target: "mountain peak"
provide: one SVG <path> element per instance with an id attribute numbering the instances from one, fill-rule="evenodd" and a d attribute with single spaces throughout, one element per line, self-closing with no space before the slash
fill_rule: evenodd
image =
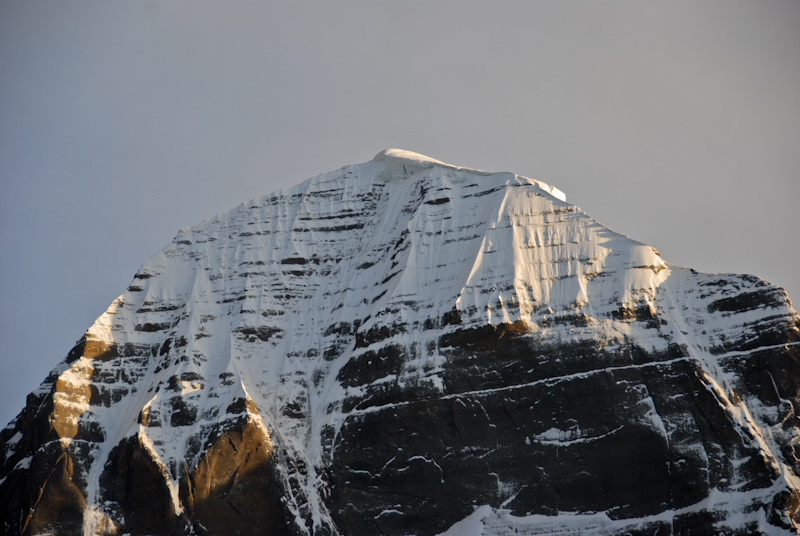
<path id="1" fill-rule="evenodd" d="M 379 162 L 393 162 L 412 166 L 420 168 L 429 168 L 437 165 L 453 167 L 435 159 L 413 152 L 400 149 L 387 149 L 378 153 L 372 160 Z"/>
<path id="2" fill-rule="evenodd" d="M 129 286 L 28 400 L 26 408 L 0 435 L 0 513 L 7 534 L 160 534 L 399 535 L 521 530 L 576 531 L 589 526 L 597 534 L 710 531 L 769 523 L 775 534 L 797 528 L 800 383 L 800 320 L 783 290 L 751 276 L 708 275 L 667 264 L 654 249 L 610 230 L 568 202 L 557 188 L 511 173 L 491 173 L 452 166 L 412 152 L 389 148 L 365 164 L 348 166 L 249 202 L 179 232 L 170 245 L 142 265 Z"/>
<path id="3" fill-rule="evenodd" d="M 561 201 L 566 201 L 566 195 L 562 191 L 555 187 L 540 181 L 518 176 L 512 173 L 503 172 L 499 173 L 451 165 L 421 154 L 400 149 L 386 149 L 377 154 L 372 161 L 382 163 L 388 166 L 390 173 L 404 177 L 413 172 L 432 168 L 436 166 L 453 170 L 467 172 L 480 176 L 486 176 L 501 175 L 514 177 L 518 182 L 522 181 L 536 185 L 550 195 Z"/>

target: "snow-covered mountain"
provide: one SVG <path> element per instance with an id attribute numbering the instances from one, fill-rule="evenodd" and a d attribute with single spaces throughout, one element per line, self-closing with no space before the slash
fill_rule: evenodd
<path id="1" fill-rule="evenodd" d="M 666 263 L 655 249 L 609 230 L 573 205 L 555 187 L 510 173 L 491 173 L 455 167 L 414 153 L 388 149 L 366 164 L 349 166 L 252 201 L 179 232 L 171 244 L 144 264 L 127 290 L 108 308 L 1 434 L 0 500 L 4 534 L 295 534 L 387 535 L 534 534 L 581 528 L 583 534 L 797 533 L 800 514 L 797 408 L 800 401 L 800 319 L 783 290 L 752 276 L 701 273 Z"/>

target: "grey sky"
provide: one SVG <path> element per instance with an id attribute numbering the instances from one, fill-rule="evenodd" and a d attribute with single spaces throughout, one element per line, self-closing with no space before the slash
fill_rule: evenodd
<path id="1" fill-rule="evenodd" d="M 337 2 L 7 2 L 0 5 L 0 359 L 0 422 L 6 423 L 23 408 L 25 397 L 129 283 L 138 266 L 168 243 L 176 231 L 255 197 L 345 165 L 367 161 L 385 147 L 403 148 L 463 167 L 516 172 L 557 186 L 574 203 L 609 227 L 658 248 L 666 261 L 708 272 L 753 273 L 784 287 L 800 301 L 798 230 L 800 221 L 800 2 L 771 2 Z"/>

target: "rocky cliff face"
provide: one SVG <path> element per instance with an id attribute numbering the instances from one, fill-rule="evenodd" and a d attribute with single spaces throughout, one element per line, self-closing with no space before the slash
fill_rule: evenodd
<path id="1" fill-rule="evenodd" d="M 783 290 L 752 276 L 704 274 L 665 263 L 656 250 L 606 229 L 546 184 L 508 173 L 493 174 L 453 167 L 412 153 L 386 150 L 369 163 L 346 167 L 245 204 L 180 232 L 170 245 L 142 266 L 132 283 L 34 393 L 19 416 L 1 433 L 0 503 L 4 534 L 223 534 L 334 535 L 534 534 L 581 528 L 583 534 L 792 534 L 800 527 L 799 458 L 800 319 Z"/>

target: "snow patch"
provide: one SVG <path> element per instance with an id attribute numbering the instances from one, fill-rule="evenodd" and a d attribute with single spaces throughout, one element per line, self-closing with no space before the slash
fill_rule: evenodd
<path id="1" fill-rule="evenodd" d="M 513 516 L 508 509 L 495 509 L 487 505 L 477 507 L 474 512 L 437 536 L 505 536 L 511 534 L 539 535 L 552 534 L 571 534 L 583 536 L 604 536 L 632 531 L 654 531 L 658 523 L 671 525 L 677 516 L 703 510 L 735 513 L 727 519 L 718 522 L 714 525 L 722 531 L 736 530 L 751 524 L 757 526 L 762 533 L 776 536 L 796 534 L 768 523 L 764 508 L 749 508 L 752 504 L 760 502 L 769 504 L 769 499 L 779 490 L 777 485 L 764 489 L 758 489 L 746 492 L 725 492 L 715 489 L 706 499 L 688 507 L 677 510 L 669 510 L 652 516 L 624 519 L 612 519 L 604 512 L 593 513 L 561 512 L 556 515 L 541 515 Z"/>
<path id="2" fill-rule="evenodd" d="M 6 446 L 11 446 L 16 445 L 23 436 L 21 432 L 17 431 L 6 443 Z"/>
<path id="3" fill-rule="evenodd" d="M 32 458 L 32 456 L 28 456 L 22 459 L 15 465 L 14 470 L 24 470 L 29 469 L 31 464 Z"/>

